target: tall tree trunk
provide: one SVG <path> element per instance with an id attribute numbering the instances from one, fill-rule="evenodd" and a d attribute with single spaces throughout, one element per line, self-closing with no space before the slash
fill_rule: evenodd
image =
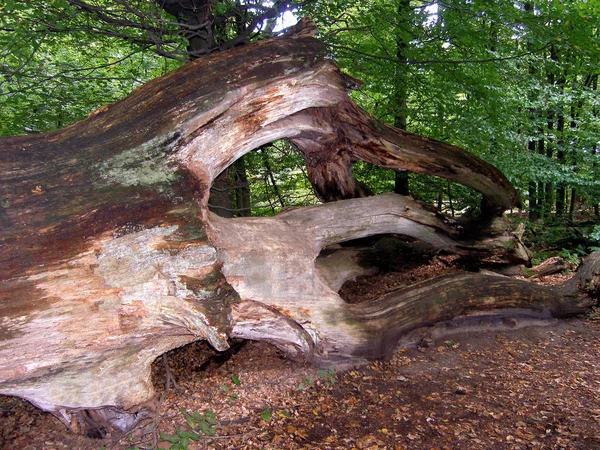
<path id="1" fill-rule="evenodd" d="M 557 142 L 556 140 L 557 152 L 556 156 L 559 165 L 565 164 L 565 152 L 564 148 L 565 142 L 564 136 L 565 120 L 565 114 L 562 105 L 556 114 L 552 113 L 556 118 L 556 126 Z M 566 190 L 564 185 L 561 181 L 557 182 L 555 197 L 555 205 L 556 215 L 560 217 L 565 214 L 566 196 Z M 551 85 L 556 86 L 561 97 L 563 98 L 566 84 L 566 73 L 560 73 L 557 80 L 551 68 L 548 78 Z M 552 61 L 558 65 L 560 61 L 556 45 L 550 45 L 550 57 Z"/>
<path id="2" fill-rule="evenodd" d="M 541 199 L 541 194 L 538 189 L 538 184 L 534 181 L 529 181 L 529 220 L 533 222 L 539 220 L 541 217 L 541 204 L 540 197 Z M 529 152 L 534 153 L 536 150 L 536 143 L 533 139 L 528 142 L 528 148 Z"/>
<path id="3" fill-rule="evenodd" d="M 541 202 L 540 209 L 540 217 L 543 219 L 552 215 L 553 207 L 553 195 L 554 197 L 553 183 L 551 182 L 544 183 L 540 182 L 539 191 L 540 196 L 539 201 Z M 538 153 L 552 159 L 553 152 L 552 147 L 549 142 L 546 146 L 543 130 L 542 132 L 542 136 L 538 142 Z M 549 125 L 550 128 L 553 125 Z"/>
<path id="4" fill-rule="evenodd" d="M 270 182 L 278 202 L 281 208 L 284 208 L 286 205 L 285 201 L 280 191 L 276 180 L 275 179 L 271 165 L 267 154 L 262 147 L 260 151 L 264 167 L 266 171 L 266 177 Z"/>
<path id="5" fill-rule="evenodd" d="M 251 216 L 251 196 L 250 187 L 247 175 L 246 166 L 244 156 L 235 162 L 233 166 L 234 167 L 235 177 L 236 212 L 238 217 L 246 217 Z"/>
<path id="6" fill-rule="evenodd" d="M 397 61 L 395 69 L 394 90 L 394 126 L 399 129 L 406 130 L 407 124 L 407 102 L 409 93 L 407 71 L 408 69 L 406 52 L 409 44 L 409 38 L 402 32 L 398 26 L 398 32 L 396 36 L 396 57 Z M 407 171 L 395 171 L 395 185 L 394 192 L 401 195 L 409 195 L 410 191 L 409 182 L 409 175 Z M 411 11 L 410 0 L 400 0 L 398 4 L 397 17 L 400 24 L 408 23 L 408 17 Z"/>
<path id="7" fill-rule="evenodd" d="M 544 208 L 545 190 L 542 182 L 532 180 L 529 184 L 529 214 L 530 220 L 535 221 L 544 218 Z M 543 155 L 543 143 L 544 135 L 543 130 L 541 130 L 540 137 L 536 139 L 529 137 L 528 150 L 533 154 L 536 150 Z M 528 14 L 533 15 L 534 13 L 534 3 L 528 0 L 524 5 L 524 9 Z M 538 73 L 538 68 L 533 63 L 529 63 L 528 68 L 529 75 L 534 75 Z M 539 112 L 531 106 L 529 113 L 532 119 L 535 119 Z M 533 43 L 527 43 L 527 51 L 533 51 Z M 533 103 L 534 99 L 530 97 L 530 101 Z"/>
<path id="8" fill-rule="evenodd" d="M 565 165 L 565 152 L 563 148 L 565 144 L 564 137 L 564 131 L 565 119 L 564 114 L 561 113 L 558 117 L 556 130 L 559 137 L 557 144 L 559 149 L 557 152 L 557 160 L 560 165 Z M 556 189 L 556 215 L 560 217 L 565 214 L 566 196 L 566 188 L 563 182 L 558 182 Z"/>
<path id="9" fill-rule="evenodd" d="M 549 136 L 547 142 L 542 138 L 539 143 L 539 154 L 544 155 L 551 160 L 554 155 L 554 143 L 549 137 L 553 135 L 555 114 L 553 110 L 547 110 L 547 132 L 542 132 L 542 136 L 547 136 Z M 549 218 L 552 214 L 554 207 L 554 182 L 548 182 L 544 184 L 543 191 L 544 193 L 542 211 L 542 215 Z M 553 81 L 553 74 L 549 74 L 549 79 Z"/>
<path id="10" fill-rule="evenodd" d="M 163 9 L 170 14 L 176 17 L 177 21 L 185 25 L 183 37 L 188 41 L 188 51 L 190 59 L 193 60 L 208 54 L 211 50 L 215 48 L 213 15 L 211 9 L 211 4 L 210 0 L 152 0 L 158 2 Z"/>
<path id="11" fill-rule="evenodd" d="M 571 195 L 569 209 L 569 216 L 570 220 L 574 220 L 574 217 L 577 200 L 577 190 L 573 188 L 571 190 Z"/>

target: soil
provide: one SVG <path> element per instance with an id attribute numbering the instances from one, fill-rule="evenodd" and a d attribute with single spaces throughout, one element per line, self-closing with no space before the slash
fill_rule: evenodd
<path id="1" fill-rule="evenodd" d="M 250 449 L 600 449 L 600 321 L 591 316 L 558 321 L 546 321 L 520 316 L 479 317 L 475 322 L 456 322 L 418 331 L 405 338 L 390 360 L 373 362 L 367 366 L 343 372 L 315 368 L 284 359 L 275 348 L 260 342 L 238 342 L 230 353 L 218 354 L 202 341 L 169 352 L 167 362 L 177 385 L 167 387 L 164 360 L 159 357 L 152 368 L 156 389 L 164 397 L 156 414 L 146 417 L 132 432 L 95 439 L 71 434 L 56 418 L 17 398 L 0 396 L 0 449 L 130 449 L 139 448 Z M 434 255 L 423 260 L 404 261 L 402 273 L 391 268 L 380 275 L 351 282 L 341 290 L 348 302 L 364 301 L 387 290 L 459 268 L 456 258 Z M 536 283 L 563 283 L 565 274 L 537 278 Z"/>

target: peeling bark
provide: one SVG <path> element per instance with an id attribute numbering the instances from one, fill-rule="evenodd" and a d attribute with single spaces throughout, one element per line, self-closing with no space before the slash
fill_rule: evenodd
<path id="1" fill-rule="evenodd" d="M 470 310 L 518 305 L 547 308 L 559 315 L 579 311 L 589 303 L 580 301 L 578 285 L 570 284 L 561 289 L 537 289 L 500 278 L 468 274 L 425 283 L 365 305 L 347 305 L 337 294 L 341 281 L 359 270 L 353 262 L 344 263 L 342 273 L 333 274 L 350 254 L 342 252 L 318 259 L 321 250 L 341 242 L 381 233 L 397 233 L 418 238 L 448 252 L 501 257 L 526 262 L 529 254 L 500 214 L 517 199 L 515 191 L 497 169 L 458 148 L 398 130 L 369 117 L 352 102 L 346 92 L 358 84 L 328 61 L 310 23 L 305 23 L 288 36 L 260 42 L 195 61 L 140 88 L 124 100 L 94 112 L 88 119 L 50 134 L 2 139 L 0 148 L 0 393 L 20 396 L 57 415 L 74 430 L 130 427 L 149 406 L 154 394 L 150 378 L 150 363 L 168 350 L 203 338 L 222 351 L 231 337 L 264 340 L 278 346 L 291 357 L 318 363 L 348 365 L 386 354 L 405 330 Z M 315 191 L 328 204 L 286 212 L 272 218 L 221 219 L 208 210 L 208 195 L 216 176 L 246 153 L 282 137 L 293 141 L 303 153 Z M 466 227 L 410 199 L 396 195 L 373 196 L 353 178 L 352 163 L 358 159 L 396 170 L 413 170 L 447 178 L 479 190 L 486 198 L 485 223 L 478 236 L 464 234 Z M 583 270 L 582 284 L 597 276 L 597 257 L 592 268 Z"/>

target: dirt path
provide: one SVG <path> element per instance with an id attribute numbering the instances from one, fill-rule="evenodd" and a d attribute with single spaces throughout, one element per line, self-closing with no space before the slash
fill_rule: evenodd
<path id="1" fill-rule="evenodd" d="M 434 449 L 600 449 L 600 321 L 576 319 L 541 327 L 518 328 L 518 321 L 509 322 L 505 331 L 459 333 L 434 340 L 427 334 L 420 337 L 419 346 L 397 351 L 390 361 L 342 373 L 314 369 L 284 360 L 276 350 L 264 344 L 248 343 L 226 362 L 218 362 L 203 342 L 171 352 L 168 363 L 185 393 L 172 391 L 163 403 L 157 433 L 159 446 L 168 449 L 177 431 L 192 431 L 179 409 L 200 413 L 215 412 L 217 424 L 203 423 L 211 437 L 203 434 L 199 442 L 191 441 L 188 448 L 241 449 Z M 131 435 L 101 441 L 70 435 L 56 419 L 17 399 L 0 396 L 0 440 L 2 449 L 121 449 L 141 447 L 152 442 L 152 434 L 142 435 L 142 430 L 151 431 L 154 425 L 149 421 Z M 154 375 L 160 390 L 165 371 L 157 361 Z"/>

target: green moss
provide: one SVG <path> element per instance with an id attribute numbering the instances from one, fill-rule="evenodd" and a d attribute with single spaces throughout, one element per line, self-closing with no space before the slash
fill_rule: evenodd
<path id="1" fill-rule="evenodd" d="M 168 159 L 177 140 L 177 134 L 168 134 L 151 140 L 137 147 L 126 150 L 108 159 L 97 166 L 96 170 L 103 182 L 97 184 L 104 185 L 116 183 L 125 186 L 152 186 L 170 184 L 178 181 L 180 177 L 177 173 L 177 167 Z"/>

